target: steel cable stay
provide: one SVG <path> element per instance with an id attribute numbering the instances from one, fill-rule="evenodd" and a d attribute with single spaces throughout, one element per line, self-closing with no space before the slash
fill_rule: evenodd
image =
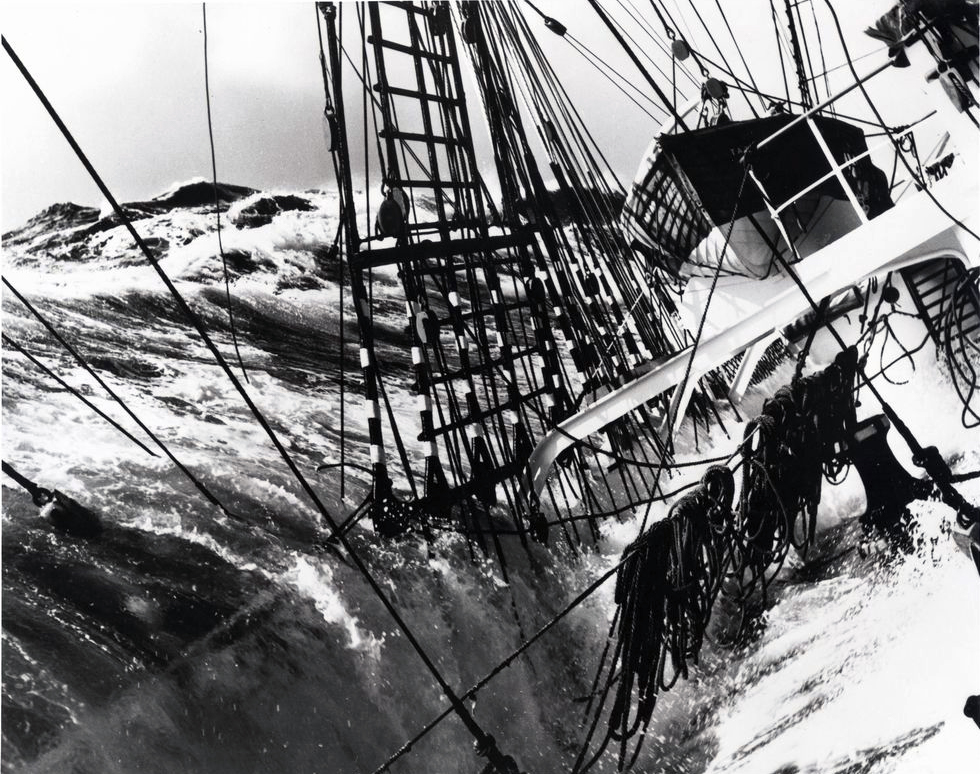
<path id="1" fill-rule="evenodd" d="M 687 0 L 690 6 L 715 49 L 724 63 L 729 73 L 734 70 L 728 62 L 728 60 L 696 6 L 693 0 Z M 754 117 L 758 117 L 758 112 L 743 92 L 743 96 L 750 111 Z M 752 74 L 746 65 L 747 75 L 753 84 L 753 88 L 757 91 Z M 706 62 L 711 63 L 709 59 L 699 52 L 697 52 L 697 56 Z M 693 55 L 695 52 L 688 41 L 688 45 Z M 703 62 L 699 66 L 704 67 Z M 677 12 L 680 14 L 679 7 Z"/>
<path id="2" fill-rule="evenodd" d="M 820 57 L 822 72 L 817 74 L 811 73 L 811 82 L 823 77 L 825 93 L 825 97 L 829 98 L 831 95 L 830 85 L 828 75 L 830 71 L 828 70 L 824 53 L 821 29 L 817 18 L 814 0 L 809 2 L 813 24 L 817 37 L 817 44 Z"/>
<path id="3" fill-rule="evenodd" d="M 89 364 L 85 359 L 58 331 L 30 300 L 25 297 L 7 278 L 2 277 L 3 283 L 25 307 L 46 329 L 49 333 L 102 388 L 158 447 L 211 504 L 217 506 L 226 516 L 243 522 L 243 517 L 227 508 L 173 453 L 169 448 L 138 416 Z"/>
<path id="4" fill-rule="evenodd" d="M 151 456 L 158 456 L 155 452 L 138 439 L 134 435 L 92 402 L 82 393 L 59 376 L 51 369 L 26 350 L 21 344 L 4 332 L 0 336 L 4 342 L 18 351 L 40 370 L 99 416 L 143 451 Z"/>
<path id="5" fill-rule="evenodd" d="M 668 108 L 675 121 L 685 132 L 689 129 L 671 101 L 652 77 L 631 47 L 627 43 L 616 24 L 601 7 L 596 0 L 589 0 L 591 6 L 629 57 L 633 63 L 664 105 Z"/>
<path id="6" fill-rule="evenodd" d="M 626 27 L 621 22 L 610 15 L 609 19 L 613 23 L 620 34 L 633 45 L 660 75 L 666 80 L 671 82 L 672 88 L 672 98 L 669 106 L 672 111 L 676 110 L 677 102 L 677 94 L 680 93 L 676 85 L 676 73 L 672 76 L 668 75 L 660 65 L 647 52 L 644 47 L 639 44 Z M 636 19 L 624 5 L 620 0 L 618 0 L 619 5 L 623 8 L 635 23 L 639 24 Z M 676 68 L 676 58 L 671 56 L 672 67 Z M 681 93 L 682 98 L 685 96 Z"/>
<path id="7" fill-rule="evenodd" d="M 676 81 L 663 68 L 630 33 L 626 26 L 621 21 L 610 16 L 618 29 L 627 39 L 665 80 Z M 616 0 L 618 4 L 629 17 L 631 21 L 635 23 L 639 29 L 647 33 L 658 48 L 672 58 L 672 62 L 677 60 L 658 37 L 649 34 L 648 29 L 622 0 Z M 678 94 L 686 101 L 686 95 L 674 84 Z M 671 102 L 676 108 L 676 98 Z M 693 82 L 696 87 L 700 89 L 700 84 Z M 682 65 L 682 71 L 687 71 Z M 689 78 L 693 78 L 688 74 Z"/>
<path id="8" fill-rule="evenodd" d="M 664 22 L 665 32 L 668 38 L 667 42 L 657 33 L 633 0 L 618 0 L 627 12 L 640 26 L 663 53 L 671 57 L 675 65 L 678 64 L 670 47 L 676 39 L 676 33 Z M 701 84 L 697 81 L 686 64 L 682 61 L 678 66 L 679 70 L 695 88 L 700 89 Z M 654 10 L 660 13 L 654 4 Z M 678 93 L 683 95 L 678 86 Z"/>
<path id="9" fill-rule="evenodd" d="M 621 84 L 614 80 L 614 76 L 619 76 L 618 72 L 607 63 L 600 60 L 576 38 L 570 34 L 565 34 L 565 38 L 569 43 L 584 59 L 625 96 L 640 110 L 654 121 L 662 121 L 662 117 L 654 116 L 647 108 L 640 104 L 634 96 L 627 92 Z M 657 105 L 646 95 L 637 90 L 640 97 L 648 102 L 650 106 L 659 111 L 664 111 L 661 107 Z M 636 90 L 630 82 L 624 80 L 625 84 Z"/>
<path id="10" fill-rule="evenodd" d="M 780 69 L 784 87 L 786 103 L 789 104 L 791 99 L 787 73 L 784 55 L 784 50 L 785 44 L 781 30 L 778 23 L 775 8 L 775 0 L 769 0 L 770 10 L 770 14 L 773 26 L 776 43 L 776 49 L 779 57 Z"/>
<path id="11" fill-rule="evenodd" d="M 758 86 L 746 61 L 740 46 L 733 32 L 727 17 L 721 5 L 720 0 L 715 0 L 715 4 L 723 21 L 748 77 L 754 88 L 758 91 Z M 750 107 L 755 116 L 755 111 Z"/>
<path id="12" fill-rule="evenodd" d="M 545 24 L 552 32 L 568 41 L 570 46 L 639 109 L 654 120 L 662 120 L 652 114 L 613 77 L 618 78 L 627 86 L 632 89 L 653 108 L 666 115 L 666 110 L 639 89 L 606 62 L 600 59 L 595 53 L 568 31 L 566 27 L 557 20 L 546 15 L 529 0 L 524 1 L 544 20 Z"/>
<path id="13" fill-rule="evenodd" d="M 2 43 L 4 48 L 59 129 L 122 223 L 133 238 L 135 243 L 162 281 L 183 315 L 187 318 L 244 401 L 302 487 L 325 519 L 331 520 L 329 513 L 278 437 L 267 420 L 237 378 L 199 319 L 166 273 L 149 247 L 133 226 L 131 221 L 88 159 L 35 80 L 4 37 Z"/>

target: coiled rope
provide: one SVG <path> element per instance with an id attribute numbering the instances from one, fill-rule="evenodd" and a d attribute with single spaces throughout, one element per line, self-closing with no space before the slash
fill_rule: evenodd
<path id="1" fill-rule="evenodd" d="M 608 664 L 600 663 L 607 676 L 573 772 L 588 772 L 613 741 L 619 744 L 619 771 L 630 769 L 638 758 L 660 691 L 670 690 L 698 659 L 715 600 L 721 591 L 744 611 L 746 603 L 758 593 L 765 599 L 768 586 L 793 546 L 803 555 L 813 542 L 822 475 L 839 476 L 838 457 L 855 425 L 854 384 L 857 372 L 857 351 L 853 347 L 841 353 L 827 370 L 797 379 L 765 402 L 762 413 L 748 423 L 741 449 L 742 485 L 737 507 L 733 509 L 735 487 L 733 471 L 724 466 L 709 467 L 696 489 L 676 502 L 665 519 L 655 523 L 625 550 L 617 576 L 615 632 L 616 644 Z M 605 734 L 590 758 L 586 757 L 609 695 L 613 695 Z"/>

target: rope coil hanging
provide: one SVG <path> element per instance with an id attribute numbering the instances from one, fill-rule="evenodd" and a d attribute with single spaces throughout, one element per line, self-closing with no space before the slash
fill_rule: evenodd
<path id="1" fill-rule="evenodd" d="M 793 381 L 765 403 L 761 414 L 748 423 L 741 448 L 742 484 L 736 508 L 734 472 L 724 465 L 708 468 L 698 486 L 674 504 L 666 518 L 655 523 L 625 550 L 616 581 L 615 647 L 610 662 L 599 667 L 608 676 L 575 770 L 580 773 L 592 767 L 612 741 L 619 742 L 619 771 L 629 769 L 637 759 L 660 692 L 670 690 L 697 663 L 713 606 L 720 591 L 742 608 L 759 591 L 765 600 L 767 587 L 793 546 L 803 555 L 814 540 L 816 508 L 820 500 L 822 474 L 834 477 L 840 472 L 838 459 L 855 424 L 854 384 L 858 365 L 856 348 L 848 348 L 825 370 Z M 590 759 L 584 760 L 608 697 L 615 687 L 605 735 Z M 630 741 L 638 738 L 630 754 Z"/>
<path id="2" fill-rule="evenodd" d="M 618 571 L 614 598 L 619 608 L 617 645 L 610 673 L 620 672 L 619 688 L 610 715 L 610 737 L 623 742 L 649 724 L 659 691 L 669 689 L 680 676 L 688 677 L 688 661 L 696 663 L 715 597 L 723 576 L 726 539 L 733 525 L 734 476 L 726 466 L 713 466 L 706 471 L 699 486 L 674 504 L 667 518 L 656 523 L 625 550 L 629 557 Z M 633 712 L 634 695 L 637 706 Z"/>

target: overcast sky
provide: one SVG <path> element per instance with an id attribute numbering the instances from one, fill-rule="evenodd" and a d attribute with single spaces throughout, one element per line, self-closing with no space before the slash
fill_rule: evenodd
<path id="1" fill-rule="evenodd" d="M 210 174 L 204 83 L 201 7 L 199 3 L 23 4 L 0 3 L 2 33 L 29 68 L 119 200 L 132 200 L 154 196 L 176 182 Z M 208 3 L 209 61 L 218 173 L 220 180 L 255 187 L 299 189 L 332 184 L 332 173 L 321 121 L 323 98 L 313 3 Z M 0 65 L 0 206 L 4 231 L 22 223 L 50 203 L 68 201 L 99 206 L 103 199 L 6 55 Z M 524 10 L 544 49 L 617 172 L 627 181 L 658 125 L 612 87 L 567 42 L 547 31 L 526 5 Z M 763 90 L 782 91 L 767 0 L 722 0 L 733 30 Z M 569 32 L 649 93 L 638 74 L 584 0 L 541 0 L 537 5 L 566 24 Z M 890 4 L 888 0 L 836 1 L 855 57 L 881 48 L 860 31 Z M 739 61 L 713 2 L 694 0 L 730 61 Z M 822 0 L 815 0 L 813 8 L 820 20 L 828 68 L 844 61 Z M 666 0 L 669 7 L 683 12 L 689 36 L 706 53 L 713 53 L 687 0 Z M 625 8 L 641 9 L 652 25 L 659 26 L 646 0 L 604 0 L 604 6 L 630 26 Z M 863 61 L 858 69 L 868 69 L 885 56 L 881 52 Z M 849 73 L 840 69 L 833 74 L 840 84 Z M 359 52 L 358 43 L 348 35 L 347 45 Z M 633 24 L 636 39 L 650 41 Z"/>

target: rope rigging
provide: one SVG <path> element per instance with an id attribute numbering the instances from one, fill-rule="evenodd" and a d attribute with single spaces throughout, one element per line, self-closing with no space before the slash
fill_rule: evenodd
<path id="1" fill-rule="evenodd" d="M 668 109 L 676 122 L 683 130 L 687 131 L 688 127 L 670 99 L 666 95 L 649 73 L 646 68 L 625 40 L 622 33 L 596 0 L 589 0 L 590 4 L 600 18 L 607 27 L 661 101 Z"/>
<path id="2" fill-rule="evenodd" d="M 658 494 L 662 471 L 713 461 L 672 462 L 675 416 L 666 415 L 667 439 L 631 441 L 624 430 L 605 430 L 609 448 L 582 441 L 548 484 L 553 520 L 497 480 L 520 471 L 534 432 L 553 429 L 570 408 L 572 376 L 591 386 L 620 384 L 644 354 L 673 351 L 672 329 L 645 314 L 658 300 L 613 259 L 624 252 L 614 233 L 600 225 L 615 221 L 592 138 L 566 103 L 561 86 L 541 64 L 542 52 L 528 44 L 520 53 L 524 19 L 500 7 L 462 11 L 462 39 L 469 45 L 487 112 L 504 195 L 502 213 L 496 213 L 473 154 L 452 31 L 438 28 L 435 8 L 420 29 L 408 12 L 423 132 L 409 132 L 394 106 L 385 76 L 380 23 L 370 9 L 376 59 L 372 76 L 365 47 L 360 72 L 339 42 L 333 6 L 322 10 L 328 26 L 333 92 L 317 16 L 331 154 L 340 192 L 343 250 L 359 329 L 375 489 L 340 523 L 329 514 L 97 175 L 4 38 L 5 47 L 274 443 L 340 542 L 446 695 L 450 706 L 376 771 L 384 771 L 442 719 L 455 712 L 476 740 L 477 753 L 490 759 L 485 772 L 518 772 L 463 704 L 615 573 L 617 612 L 590 698 L 593 721 L 574 771 L 590 769 L 612 742 L 619 742 L 619 770 L 636 762 L 660 691 L 668 690 L 696 664 L 715 599 L 722 591 L 743 607 L 756 592 L 764 596 L 792 546 L 803 554 L 813 541 L 822 474 L 836 478 L 840 445 L 854 427 L 855 378 L 875 389 L 852 349 L 820 375 L 801 377 L 808 341 L 792 384 L 777 393 L 746 428 L 734 470 L 712 465 L 700 480 L 667 494 Z M 478 541 L 490 534 L 507 580 L 500 534 L 547 536 L 548 526 L 561 526 L 571 546 L 576 520 L 589 522 L 678 495 L 694 488 L 673 505 L 666 519 L 646 528 L 650 507 L 644 513 L 640 536 L 616 564 L 466 693 L 455 693 L 348 542 L 348 531 L 367 513 L 396 532 L 416 522 L 422 530 L 458 528 Z M 426 459 L 420 486 L 386 391 L 374 342 L 373 268 L 385 265 L 384 246 L 371 253 L 371 242 L 393 238 L 402 252 L 395 262 L 407 305 L 403 337 L 411 351 L 410 377 L 417 397 Z M 341 54 L 361 79 L 365 169 L 368 175 L 368 95 L 371 107 L 384 198 L 372 227 L 370 200 L 362 239 L 353 202 L 341 82 Z M 518 94 L 537 111 L 539 135 L 552 160 L 552 172 L 580 214 L 574 248 L 551 205 L 529 201 L 548 198 L 513 101 Z M 976 522 L 976 511 L 950 488 L 957 481 L 933 447 L 923 448 L 913 438 L 909 445 L 964 522 Z M 412 503 L 394 497 L 381 442 L 381 400 L 413 495 Z M 735 220 L 734 211 L 678 392 L 685 393 Z M 884 346 L 894 334 L 880 301 L 867 332 L 867 349 L 882 330 L 881 374 L 916 348 L 884 366 Z M 341 499 L 347 462 L 344 456 L 344 279 L 339 284 L 341 385 Z M 489 225 L 519 235 L 518 222 L 537 234 L 529 241 L 490 249 Z M 968 358 L 953 377 L 966 407 L 977 389 L 977 371 Z M 964 318 L 951 312 L 943 322 L 950 348 L 964 338 Z M 491 518 L 500 487 L 515 529 L 501 530 Z M 682 128 L 687 129 L 675 106 L 631 52 L 630 56 Z M 430 252 L 424 233 L 446 244 L 457 230 L 469 248 Z M 610 697 L 609 730 L 588 762 L 591 740 Z M 423 225 L 419 217 L 429 203 L 414 190 L 429 187 L 438 222 Z M 554 328 L 571 347 L 576 373 L 555 352 Z M 629 54 L 622 28 L 592 0 L 594 9 Z M 622 490 L 613 494 L 602 457 L 616 461 Z M 226 265 L 225 282 L 233 343 L 245 379 L 249 381 L 238 351 Z M 613 503 L 624 494 L 629 503 L 602 511 L 598 477 Z M 222 254 L 214 144 L 210 137 L 219 248 Z M 558 507 L 581 491 L 585 515 Z M 978 276 L 975 270 L 956 292 L 975 297 Z M 627 427 L 653 426 L 644 407 Z M 734 472 L 742 467 L 742 487 L 736 508 Z M 564 38 L 566 29 L 546 16 L 545 25 Z M 823 325 L 825 308 L 806 295 Z M 552 314 L 548 305 L 559 297 L 569 300 Z M 424 159 L 407 142 L 425 142 Z M 444 332 L 453 337 L 454 351 L 439 341 Z M 508 280 L 519 302 L 502 295 Z M 673 43 L 672 28 L 651 2 Z M 781 256 L 777 256 L 805 294 L 806 290 Z M 585 451 L 599 464 L 586 472 Z M 740 201 L 749 171 L 747 165 L 738 191 Z M 207 90 L 207 36 L 205 11 L 205 82 Z M 450 505 L 450 477 L 458 500 Z M 619 450 L 639 445 L 633 457 Z M 361 36 L 368 40 L 359 5 Z M 517 214 L 521 195 L 530 202 Z M 656 469 L 652 485 L 643 472 Z"/>
<path id="3" fill-rule="evenodd" d="M 736 503 L 733 471 L 723 466 L 710 467 L 695 490 L 676 502 L 665 519 L 655 523 L 625 550 L 617 575 L 615 645 L 610 658 L 601 660 L 598 675 L 605 672 L 606 680 L 594 707 L 588 708 L 593 718 L 573 771 L 584 772 L 594 766 L 611 743 L 618 742 L 618 771 L 630 769 L 638 758 L 660 691 L 669 690 L 697 662 L 714 603 L 720 592 L 744 613 L 746 604 L 757 594 L 765 599 L 767 587 L 782 565 L 791 546 L 803 554 L 813 541 L 821 476 L 836 477 L 840 471 L 837 458 L 854 428 L 853 386 L 857 363 L 856 350 L 850 349 L 824 372 L 797 379 L 765 403 L 762 414 L 746 425 L 746 436 L 755 435 L 754 443 L 742 446 L 742 483 Z M 590 757 L 591 740 L 604 713 L 608 729 Z"/>

